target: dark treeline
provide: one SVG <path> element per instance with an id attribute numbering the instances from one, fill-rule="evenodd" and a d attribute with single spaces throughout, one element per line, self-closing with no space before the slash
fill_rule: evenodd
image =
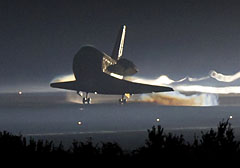
<path id="1" fill-rule="evenodd" d="M 239 149 L 240 142 L 235 139 L 234 133 L 230 123 L 224 120 L 218 124 L 217 130 L 211 129 L 206 132 L 202 132 L 200 137 L 194 137 L 194 142 L 191 144 L 185 141 L 183 135 L 174 135 L 170 133 L 165 133 L 163 128 L 160 126 L 153 126 L 148 132 L 148 138 L 146 141 L 144 146 L 132 151 L 125 151 L 116 143 L 109 142 L 98 144 L 94 144 L 91 139 L 90 139 L 85 142 L 81 142 L 74 140 L 71 147 L 69 149 L 65 149 L 62 143 L 56 145 L 51 141 L 35 140 L 31 138 L 28 140 L 24 137 L 20 135 L 19 136 L 13 135 L 5 131 L 0 133 L 0 154 L 5 156 L 36 159 L 57 159 L 58 161 L 67 160 L 82 162 L 91 160 L 92 161 L 113 161 L 121 163 L 126 162 L 136 162 L 138 163 L 152 161 L 164 162 L 170 160 L 174 162 L 178 161 L 185 162 L 190 162 L 217 161 L 218 163 L 231 161 L 240 160 L 240 147 Z"/>

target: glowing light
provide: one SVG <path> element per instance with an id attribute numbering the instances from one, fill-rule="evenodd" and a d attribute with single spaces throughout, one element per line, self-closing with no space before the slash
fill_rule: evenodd
<path id="1" fill-rule="evenodd" d="M 130 98 L 130 94 L 129 93 L 125 93 L 125 96 L 128 98 Z"/>
<path id="2" fill-rule="evenodd" d="M 18 94 L 21 95 L 22 95 L 22 91 L 19 91 Z"/>
<path id="3" fill-rule="evenodd" d="M 123 77 L 124 76 L 120 75 L 114 73 L 110 73 L 111 76 L 119 79 L 123 79 Z"/>
<path id="4" fill-rule="evenodd" d="M 155 85 L 167 85 L 172 83 L 175 82 L 175 81 L 169 78 L 165 75 L 160 76 L 159 78 L 155 79 L 146 79 L 132 76 L 130 77 L 124 77 L 124 79 L 129 81 L 137 83 L 141 83 Z"/>
<path id="5" fill-rule="evenodd" d="M 158 122 L 160 122 L 160 119 L 158 118 L 155 120 Z"/>
<path id="6" fill-rule="evenodd" d="M 99 94 L 96 92 L 94 92 L 94 94 Z"/>
<path id="7" fill-rule="evenodd" d="M 229 119 L 232 119 L 234 117 L 231 115 L 230 114 Z"/>
<path id="8" fill-rule="evenodd" d="M 77 124 L 79 125 L 82 125 L 82 122 L 80 121 L 79 120 Z"/>

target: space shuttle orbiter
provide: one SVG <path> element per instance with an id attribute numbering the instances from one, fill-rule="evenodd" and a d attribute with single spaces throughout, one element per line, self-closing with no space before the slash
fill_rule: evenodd
<path id="1" fill-rule="evenodd" d="M 86 92 L 86 96 L 83 99 L 83 103 L 90 103 L 91 99 L 88 97 L 88 93 L 109 94 L 118 95 L 122 95 L 122 98 L 118 100 L 121 103 L 127 102 L 124 96 L 127 92 L 129 95 L 134 94 L 148 93 L 157 92 L 162 92 L 173 91 L 173 89 L 169 87 L 161 86 L 150 85 L 141 83 L 135 83 L 130 81 L 124 80 L 124 76 L 134 75 L 137 71 L 136 66 L 130 61 L 126 59 L 122 58 L 123 53 L 124 43 L 126 32 L 126 27 L 127 26 L 123 25 L 119 33 L 111 56 L 91 46 L 85 46 L 80 49 L 75 56 L 73 60 L 73 72 L 76 80 L 71 81 L 51 83 L 50 86 L 54 88 L 73 90 L 77 91 L 77 93 Z"/>

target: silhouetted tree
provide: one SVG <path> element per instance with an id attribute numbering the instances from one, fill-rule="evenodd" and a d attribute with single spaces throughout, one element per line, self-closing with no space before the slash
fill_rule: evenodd
<path id="1" fill-rule="evenodd" d="M 204 161 L 214 161 L 214 164 L 221 163 L 225 161 L 236 160 L 240 159 L 240 142 L 235 139 L 234 132 L 228 119 L 227 121 L 222 120 L 219 124 L 216 130 L 212 129 L 206 132 L 202 132 L 199 140 L 195 135 L 194 142 L 191 144 L 185 142 L 183 135 L 175 135 L 171 133 L 164 133 L 164 129 L 160 126 L 153 126 L 152 129 L 148 130 L 148 138 L 145 143 L 145 145 L 131 152 L 123 152 L 122 148 L 116 143 L 109 142 L 103 143 L 99 146 L 93 143 L 91 138 L 84 142 L 74 140 L 70 149 L 65 149 L 62 143 L 55 147 L 53 141 L 41 140 L 35 141 L 32 137 L 28 141 L 21 135 L 17 136 L 5 131 L 0 132 L 0 154 L 18 158 L 24 157 L 30 159 L 54 160 L 56 162 L 60 162 L 66 160 L 76 161 L 82 163 L 88 161 L 104 161 L 108 162 L 113 161 L 118 163 L 122 163 L 125 161 L 153 163 L 172 163 L 179 162 L 187 163 L 192 161 L 198 161 L 198 163 L 202 163 Z M 96 162 L 87 162 L 91 164 Z M 171 162 L 168 162 L 170 158 Z"/>
<path id="2" fill-rule="evenodd" d="M 121 147 L 116 143 L 106 142 L 108 143 L 102 143 L 101 151 L 101 155 L 106 158 L 119 158 L 123 157 L 123 151 Z"/>
<path id="3" fill-rule="evenodd" d="M 19 136 L 13 135 L 5 131 L 4 132 L 0 132 L 0 152 L 3 153 L 16 153 L 23 152 L 26 146 L 26 142 L 25 137 L 23 141 L 23 137 L 21 135 Z"/>
<path id="4" fill-rule="evenodd" d="M 190 147 L 190 145 L 185 143 L 185 141 L 182 134 L 179 136 L 168 133 L 169 134 L 164 133 L 164 130 L 160 125 L 156 128 L 154 125 L 151 130 L 148 130 L 148 138 L 146 141 L 145 146 L 140 148 L 134 152 L 134 155 L 137 155 L 141 160 L 145 159 L 146 160 L 161 159 L 161 161 L 165 161 L 169 159 L 169 158 L 174 159 L 178 159 L 178 160 L 187 155 Z"/>
<path id="5" fill-rule="evenodd" d="M 214 160 L 225 159 L 223 160 L 230 159 L 235 159 L 239 152 L 239 141 L 237 141 L 236 142 L 234 133 L 230 123 L 229 124 L 229 120 L 225 121 L 223 119 L 223 121 L 219 123 L 217 130 L 211 129 L 205 133 L 202 132 L 202 136 L 199 143 L 197 139 L 195 139 L 194 145 L 196 152 L 199 158 L 200 157 L 209 160 Z"/>
<path id="6" fill-rule="evenodd" d="M 79 142 L 75 140 L 73 141 L 72 146 L 72 150 L 71 150 L 74 156 L 79 157 L 83 159 L 91 159 L 91 160 L 95 159 L 99 156 L 100 152 L 100 148 L 99 150 L 97 143 L 96 145 L 93 144 L 92 139 L 89 139 L 85 142 Z"/>

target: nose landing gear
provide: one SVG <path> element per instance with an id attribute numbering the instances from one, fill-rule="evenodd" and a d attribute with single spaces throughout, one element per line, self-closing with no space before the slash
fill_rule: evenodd
<path id="1" fill-rule="evenodd" d="M 82 99 L 83 104 L 90 104 L 91 103 L 91 99 L 92 98 L 88 97 L 88 93 L 87 91 L 85 97 L 83 97 L 83 101 Z"/>
<path id="2" fill-rule="evenodd" d="M 126 100 L 128 99 L 124 98 L 125 94 L 123 94 L 121 99 L 119 99 L 119 103 L 122 104 L 124 104 L 128 101 Z"/>

